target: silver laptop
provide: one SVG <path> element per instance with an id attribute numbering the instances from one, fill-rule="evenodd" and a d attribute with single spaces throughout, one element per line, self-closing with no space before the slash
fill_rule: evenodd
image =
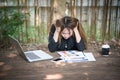
<path id="1" fill-rule="evenodd" d="M 9 36 L 11 44 L 14 45 L 20 55 L 28 61 L 31 62 L 43 60 L 48 60 L 54 58 L 52 56 L 41 50 L 28 51 L 24 52 L 23 49 L 20 44 L 18 40 L 10 36 Z"/>

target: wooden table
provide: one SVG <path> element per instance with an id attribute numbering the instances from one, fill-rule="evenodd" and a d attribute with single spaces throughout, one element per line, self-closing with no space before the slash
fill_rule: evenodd
<path id="1" fill-rule="evenodd" d="M 0 54 L 0 80 L 119 80 L 120 78 L 120 56 L 111 55 L 107 57 L 104 57 L 100 55 L 96 52 L 97 53 L 93 52 L 93 53 L 96 59 L 96 61 L 94 62 L 83 62 L 69 63 L 59 62 L 55 63 L 50 61 L 50 60 L 36 62 L 30 63 L 27 62 L 21 57 L 17 54 L 15 52 L 11 51 L 11 52 L 3 54 Z M 48 53 L 54 57 L 60 57 L 55 53 L 51 53 L 47 51 Z"/>

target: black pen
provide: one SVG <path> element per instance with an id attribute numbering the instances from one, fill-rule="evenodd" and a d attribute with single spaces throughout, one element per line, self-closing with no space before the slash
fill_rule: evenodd
<path id="1" fill-rule="evenodd" d="M 87 60 L 88 62 L 88 58 L 86 58 L 86 56 L 84 52 L 82 50 L 82 52 L 84 56 L 84 60 Z"/>
<path id="2" fill-rule="evenodd" d="M 82 52 L 84 56 L 86 56 L 83 51 Z"/>

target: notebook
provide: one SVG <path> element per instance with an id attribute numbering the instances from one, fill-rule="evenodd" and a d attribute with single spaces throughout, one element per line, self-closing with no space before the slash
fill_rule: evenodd
<path id="1" fill-rule="evenodd" d="M 39 61 L 44 60 L 48 60 L 54 58 L 52 56 L 42 50 L 38 50 L 28 51 L 24 52 L 23 49 L 18 40 L 10 36 L 9 36 L 11 44 L 14 45 L 15 49 L 16 48 L 18 52 L 23 58 L 29 62 Z"/>

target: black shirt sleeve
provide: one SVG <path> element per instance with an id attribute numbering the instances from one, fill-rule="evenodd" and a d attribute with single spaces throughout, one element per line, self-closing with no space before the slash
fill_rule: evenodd
<path id="1" fill-rule="evenodd" d="M 76 46 L 77 50 L 81 51 L 85 50 L 85 45 L 83 39 L 81 37 L 81 41 L 78 43 L 76 43 Z"/>
<path id="2" fill-rule="evenodd" d="M 49 35 L 49 42 L 48 40 L 49 44 L 48 42 L 48 48 L 50 52 L 54 52 L 57 51 L 58 43 L 54 41 L 53 37 L 54 35 L 55 30 L 55 26 L 56 25 L 52 24 Z"/>

